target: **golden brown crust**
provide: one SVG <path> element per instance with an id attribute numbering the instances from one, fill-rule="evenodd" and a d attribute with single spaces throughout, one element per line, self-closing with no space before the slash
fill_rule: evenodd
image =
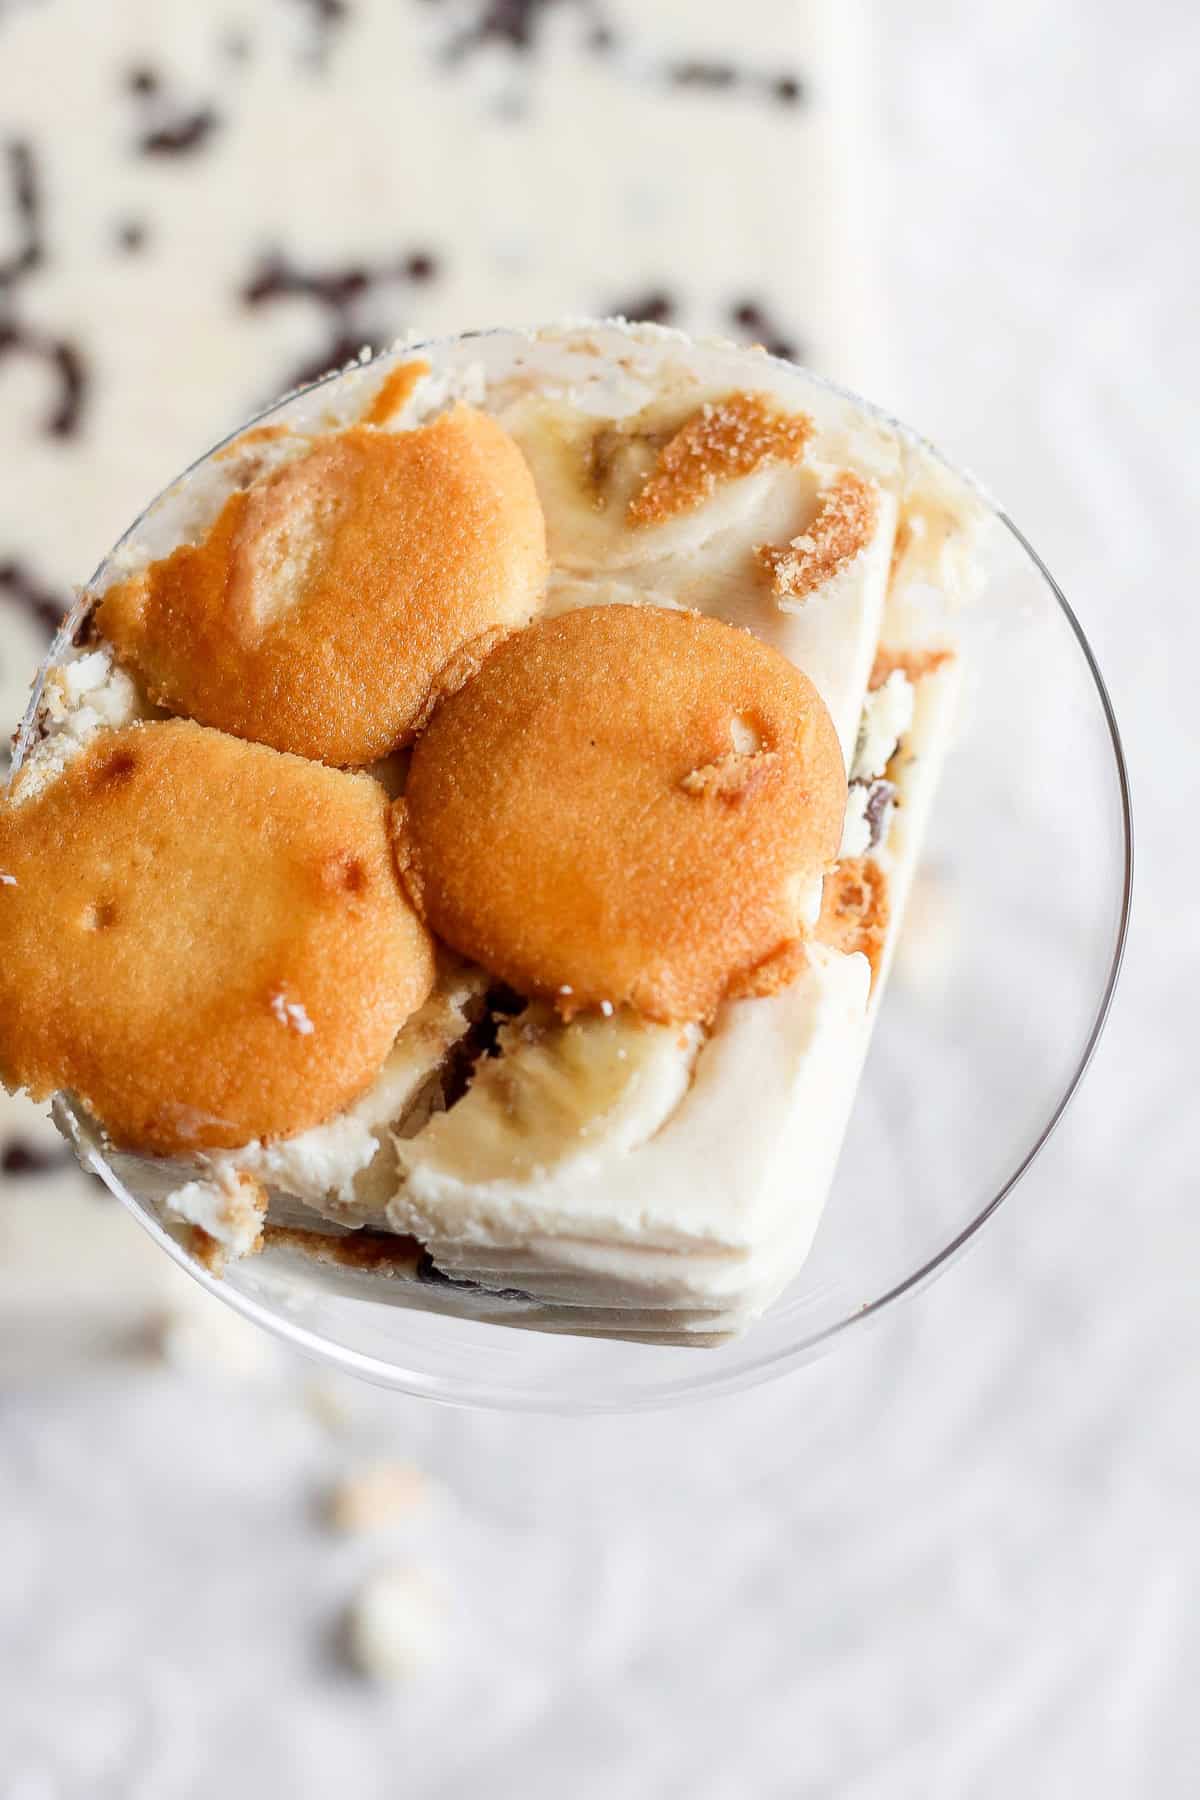
<path id="1" fill-rule="evenodd" d="M 815 426 L 805 414 L 784 412 L 763 394 L 738 391 L 721 400 L 706 403 L 679 428 L 661 450 L 654 468 L 627 508 L 627 522 L 634 526 L 657 525 L 703 504 L 719 482 L 746 476 L 768 462 L 801 462 Z"/>
<path id="2" fill-rule="evenodd" d="M 918 650 L 900 648 L 892 649 L 880 647 L 876 654 L 868 685 L 870 692 L 881 688 L 891 675 L 899 669 L 914 684 L 954 659 L 954 653 L 946 648 Z"/>
<path id="3" fill-rule="evenodd" d="M 779 759 L 779 752 L 772 750 L 741 752 L 735 749 L 725 753 L 712 762 L 685 774 L 680 783 L 683 791 L 696 797 L 711 796 L 731 805 L 743 804 L 769 779 Z"/>
<path id="4" fill-rule="evenodd" d="M 20 803 L 0 802 L 0 866 L 17 879 L 0 889 L 0 1078 L 41 1098 L 58 1088 L 73 1089 L 119 1144 L 169 1154 L 294 1135 L 337 1114 L 372 1080 L 405 1019 L 426 999 L 433 980 L 433 946 L 402 895 L 389 839 L 386 795 L 372 779 L 330 770 L 182 722 L 169 720 L 100 734 L 43 791 Z"/>
<path id="5" fill-rule="evenodd" d="M 845 954 L 863 953 L 871 965 L 872 985 L 878 978 L 890 913 L 887 876 L 877 862 L 870 858 L 843 859 L 825 879 L 821 912 L 816 931 L 817 940 Z"/>
<path id="6" fill-rule="evenodd" d="M 293 435 L 290 426 L 280 423 L 252 426 L 215 453 L 216 459 L 223 461 L 236 457 L 253 448 Z"/>
<path id="7" fill-rule="evenodd" d="M 433 678 L 427 698 L 415 725 L 415 731 L 422 731 L 439 704 L 462 687 L 478 673 L 488 655 L 510 633 L 506 626 L 496 626 L 457 649 Z"/>
<path id="8" fill-rule="evenodd" d="M 261 1253 L 264 1246 L 264 1232 L 269 1196 L 262 1184 L 244 1171 L 234 1171 L 228 1178 L 229 1189 L 228 1204 L 231 1213 L 242 1213 L 242 1224 L 258 1223 L 257 1234 L 245 1249 L 239 1251 L 239 1260 Z M 226 1245 L 199 1226 L 190 1226 L 185 1235 L 184 1242 L 189 1254 L 217 1279 L 223 1276 L 228 1260 Z"/>
<path id="9" fill-rule="evenodd" d="M 423 1253 L 422 1247 L 416 1240 L 391 1233 L 380 1233 L 364 1230 L 338 1235 L 330 1233 L 267 1224 L 264 1228 L 264 1246 L 301 1252 L 326 1265 L 403 1278 L 415 1278 Z"/>
<path id="10" fill-rule="evenodd" d="M 275 423 L 251 427 L 215 453 L 214 461 L 233 464 L 230 474 L 231 484 L 239 490 L 249 489 L 269 469 L 279 467 L 292 456 L 303 453 L 306 440 L 285 424 Z M 286 445 L 286 455 L 278 453 L 274 446 Z"/>
<path id="11" fill-rule="evenodd" d="M 188 1254 L 216 1279 L 223 1275 L 227 1259 L 223 1247 L 200 1227 L 192 1226 L 185 1233 L 184 1244 Z"/>
<path id="12" fill-rule="evenodd" d="M 320 437 L 301 455 L 229 498 L 202 544 L 182 547 L 103 595 L 96 623 L 159 706 L 246 738 L 340 766 L 360 765 L 382 758 L 411 737 L 439 670 L 461 646 L 494 627 L 527 621 L 545 584 L 545 529 L 532 479 L 514 442 L 486 415 L 461 406 L 420 429 L 391 433 L 361 425 Z"/>
<path id="13" fill-rule="evenodd" d="M 385 377 L 362 418 L 363 424 L 382 426 L 394 417 L 405 405 L 422 379 L 431 372 L 429 362 L 419 358 L 398 365 Z"/>
<path id="14" fill-rule="evenodd" d="M 733 982 L 800 936 L 804 889 L 828 867 L 839 841 L 847 788 L 836 734 L 815 688 L 780 653 L 748 633 L 699 615 L 646 606 L 610 605 L 577 609 L 513 635 L 494 650 L 475 679 L 441 706 L 416 746 L 397 828 L 404 879 L 416 904 L 446 942 L 523 992 L 542 995 L 571 1010 L 626 1003 L 653 1019 L 689 1019 L 710 1015 Z M 741 782 L 730 773 L 741 760 L 751 773 Z"/>
<path id="15" fill-rule="evenodd" d="M 852 471 L 844 471 L 822 492 L 816 513 L 807 531 L 783 546 L 762 545 L 755 552 L 759 564 L 770 576 L 776 596 L 795 602 L 801 600 L 842 571 L 868 545 L 878 518 L 878 496 L 874 486 Z"/>
<path id="16" fill-rule="evenodd" d="M 809 956 L 805 939 L 796 937 L 780 946 L 757 965 L 737 976 L 727 991 L 726 999 L 738 999 L 768 997 L 791 985 L 809 965 Z"/>

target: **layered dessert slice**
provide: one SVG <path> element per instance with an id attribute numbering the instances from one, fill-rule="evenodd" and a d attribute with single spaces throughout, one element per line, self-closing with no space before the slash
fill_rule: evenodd
<path id="1" fill-rule="evenodd" d="M 960 668 L 953 614 L 974 580 L 972 543 L 982 510 L 968 489 L 900 429 L 783 363 L 651 328 L 612 324 L 489 336 L 398 353 L 299 397 L 176 483 L 101 574 L 45 683 L 0 820 L 1 1071 L 10 1085 L 71 1091 L 76 1131 L 99 1133 L 109 1159 L 213 1269 L 242 1254 L 370 1295 L 550 1330 L 699 1346 L 745 1328 L 787 1285 L 809 1251 L 834 1170 L 952 722 Z"/>

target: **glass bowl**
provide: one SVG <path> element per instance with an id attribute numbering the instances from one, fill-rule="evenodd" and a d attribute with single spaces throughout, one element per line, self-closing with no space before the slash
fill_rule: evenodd
<path id="1" fill-rule="evenodd" d="M 999 527 L 990 536 L 986 590 L 960 620 L 969 682 L 959 733 L 947 759 L 909 912 L 833 1185 L 810 1256 L 788 1290 L 742 1338 L 718 1348 L 672 1348 L 514 1330 L 467 1315 L 454 1290 L 426 1289 L 262 1257 L 231 1265 L 219 1281 L 195 1264 L 158 1219 L 153 1181 L 120 1172 L 66 1095 L 55 1102 L 56 1117 L 81 1156 L 167 1253 L 213 1294 L 296 1349 L 375 1383 L 440 1402 L 512 1410 L 586 1414 L 661 1406 L 756 1384 L 815 1357 L 947 1268 L 1009 1195 L 1046 1142 L 1082 1079 L 1103 1027 L 1120 967 L 1129 917 L 1133 848 L 1127 774 L 1113 709 L 1084 632 L 1057 583 L 1015 524 L 988 501 Z M 447 366 L 482 362 L 491 377 L 522 362 L 531 348 L 525 335 L 491 331 L 420 347 Z M 328 376 L 259 416 L 304 422 L 328 416 Z M 754 382 L 792 393 L 815 379 L 776 359 L 756 357 Z M 174 483 L 125 535 L 153 543 L 153 520 L 170 519 Z M 745 375 L 745 352 L 706 346 L 708 363 Z M 40 681 L 15 750 L 14 772 L 28 745 Z M 79 622 L 76 614 L 65 623 L 46 665 L 61 656 Z"/>

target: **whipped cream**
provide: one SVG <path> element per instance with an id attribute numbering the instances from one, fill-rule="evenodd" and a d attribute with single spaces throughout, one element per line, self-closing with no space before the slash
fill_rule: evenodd
<path id="1" fill-rule="evenodd" d="M 57 665 L 47 672 L 36 717 L 37 736 L 26 756 L 11 792 L 17 804 L 30 800 L 63 772 L 69 762 L 100 731 L 118 728 L 145 714 L 145 709 L 133 680 L 117 665 L 109 647 L 103 646 Z"/>
<path id="2" fill-rule="evenodd" d="M 880 687 L 867 695 L 862 711 L 850 776 L 852 782 L 868 781 L 884 774 L 900 740 L 911 727 L 914 707 L 913 685 L 902 670 L 894 670 Z"/>
<path id="3" fill-rule="evenodd" d="M 263 1226 L 267 1205 L 267 1194 L 249 1174 L 226 1168 L 209 1179 L 192 1181 L 173 1191 L 167 1198 L 166 1211 L 172 1219 L 191 1226 L 202 1233 L 207 1246 L 202 1259 L 219 1269 L 225 1259 L 237 1260 L 252 1254 L 261 1247 Z"/>

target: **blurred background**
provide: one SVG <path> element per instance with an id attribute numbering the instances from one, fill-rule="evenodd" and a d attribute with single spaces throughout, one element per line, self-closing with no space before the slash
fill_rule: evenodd
<path id="1" fill-rule="evenodd" d="M 400 333 L 616 311 L 767 343 L 872 394 L 976 471 L 1031 536 L 1075 603 L 1108 677 L 1130 754 L 1141 843 L 1138 916 L 1124 985 L 1092 1076 L 1039 1165 L 948 1279 L 827 1359 L 771 1387 L 667 1416 L 581 1421 L 473 1416 L 402 1401 L 298 1365 L 191 1287 L 68 1161 L 35 1109 L 0 1096 L 0 1800 L 356 1795 L 729 1798 L 1194 1794 L 1200 1759 L 1200 1449 L 1200 1222 L 1189 1010 L 1200 996 L 1196 831 L 1197 332 L 1200 22 L 1186 0 L 961 7 L 944 0 L 738 0 L 0 0 L 0 707 L 7 730 L 69 593 L 164 479 L 284 388 Z"/>

